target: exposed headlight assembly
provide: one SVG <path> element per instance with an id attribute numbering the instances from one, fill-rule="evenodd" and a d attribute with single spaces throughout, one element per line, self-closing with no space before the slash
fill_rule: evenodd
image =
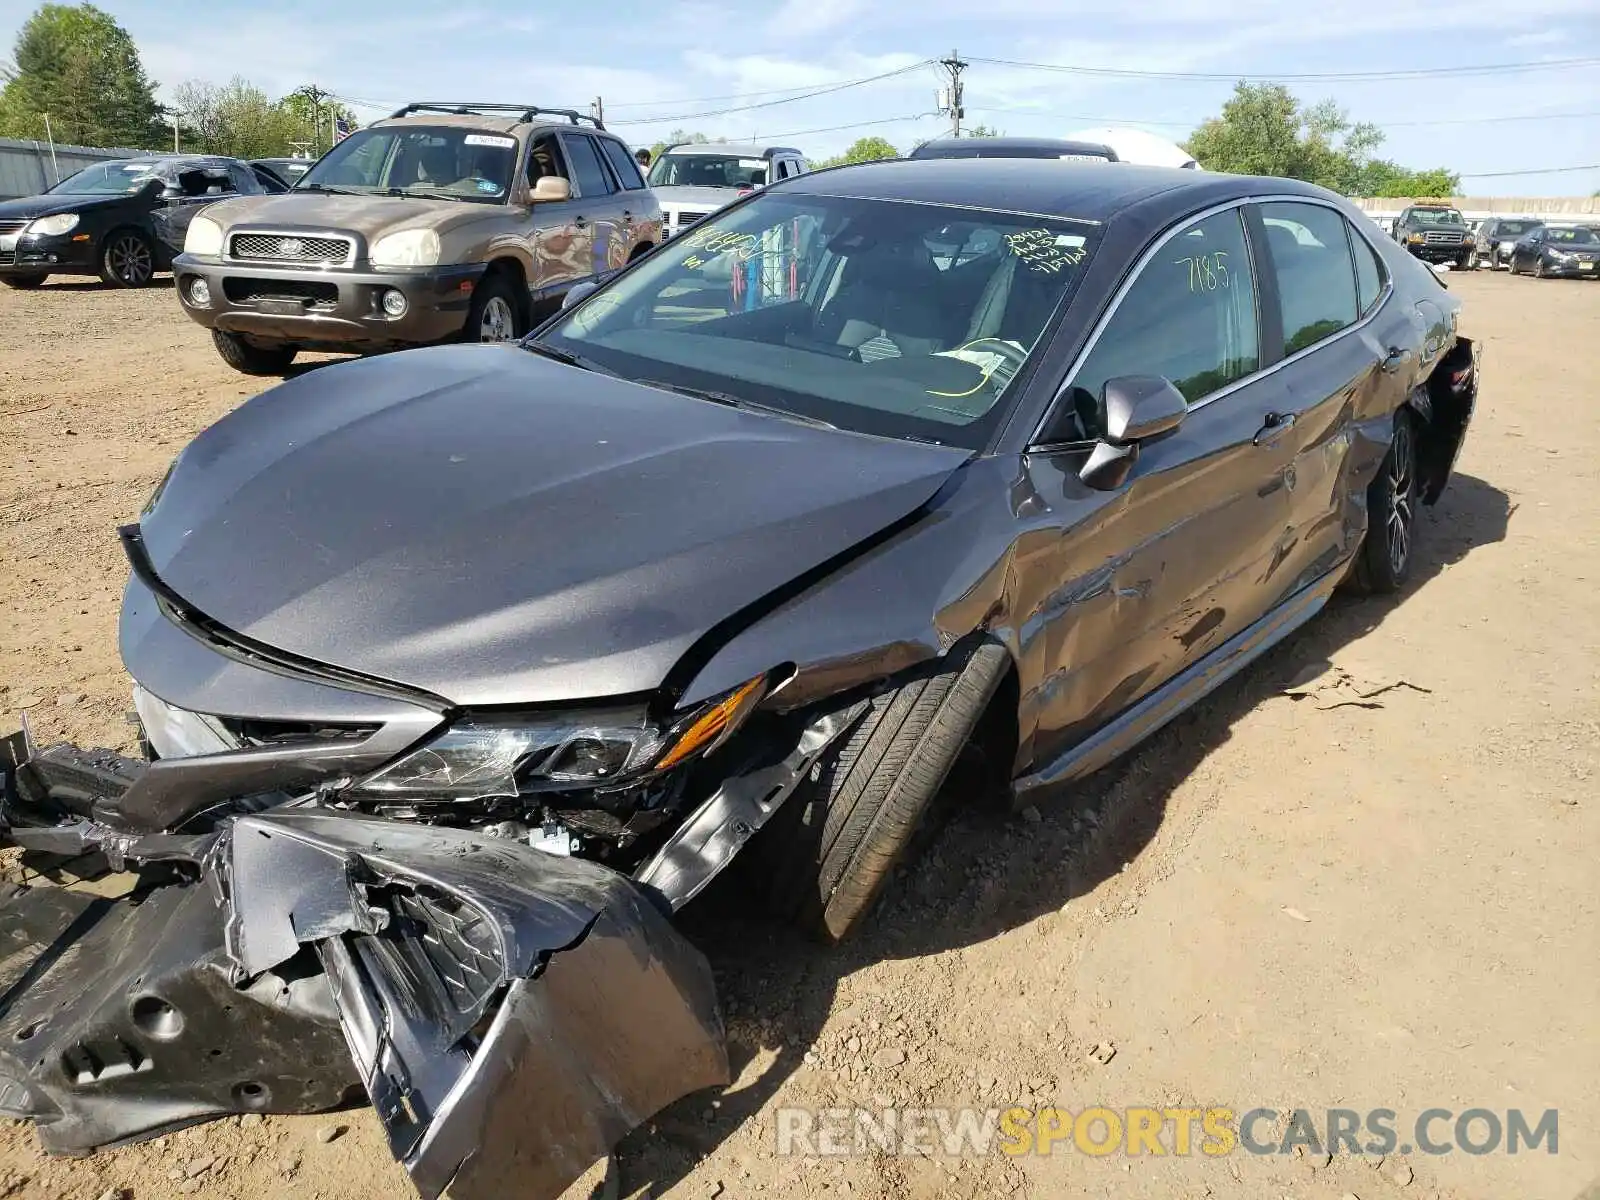
<path id="1" fill-rule="evenodd" d="M 381 238 L 372 245 L 369 256 L 372 266 L 389 268 L 432 266 L 438 264 L 441 248 L 438 236 L 432 229 L 415 229 L 401 231 Z"/>
<path id="2" fill-rule="evenodd" d="M 695 756 L 710 753 L 730 737 L 770 691 L 771 676 L 762 675 L 694 709 L 664 728 L 651 720 L 643 706 L 604 710 L 583 710 L 518 717 L 466 719 L 394 763 L 357 783 L 358 792 L 396 799 L 470 800 L 530 792 L 613 785 L 670 769 Z"/>
<path id="3" fill-rule="evenodd" d="M 79 215 L 75 213 L 63 213 L 36 219 L 29 224 L 28 233 L 54 236 L 66 234 L 79 224 Z"/>
<path id="4" fill-rule="evenodd" d="M 190 254 L 209 257 L 220 256 L 223 243 L 223 234 L 221 226 L 215 221 L 203 216 L 195 216 L 191 221 L 185 235 L 184 252 Z"/>

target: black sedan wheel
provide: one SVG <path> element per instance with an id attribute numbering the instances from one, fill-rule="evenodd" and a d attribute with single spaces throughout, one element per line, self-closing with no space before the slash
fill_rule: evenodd
<path id="1" fill-rule="evenodd" d="M 101 247 L 100 277 L 103 282 L 113 287 L 136 288 L 147 286 L 155 274 L 154 251 L 148 239 L 136 230 L 118 230 L 109 235 Z"/>
<path id="2" fill-rule="evenodd" d="M 1375 593 L 1393 593 L 1401 588 L 1410 574 L 1417 499 L 1417 457 L 1414 421 L 1410 410 L 1402 408 L 1396 415 L 1391 445 L 1378 474 L 1368 488 L 1368 530 L 1355 562 L 1354 581 L 1364 590 Z"/>
<path id="3" fill-rule="evenodd" d="M 986 642 L 876 698 L 856 726 L 840 738 L 749 848 L 747 863 L 777 911 L 824 940 L 837 942 L 860 925 L 910 846 L 948 775 L 972 736 L 1008 667 L 1004 648 Z"/>
<path id="4" fill-rule="evenodd" d="M 1545 265 L 1542 256 L 1535 260 L 1533 271 L 1534 278 L 1545 279 Z"/>

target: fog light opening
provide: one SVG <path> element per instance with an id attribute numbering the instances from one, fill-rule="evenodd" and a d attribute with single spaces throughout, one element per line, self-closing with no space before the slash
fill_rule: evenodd
<path id="1" fill-rule="evenodd" d="M 384 312 L 391 317 L 399 317 L 404 315 L 408 307 L 408 303 L 404 294 L 397 289 L 391 288 L 384 291 L 381 301 Z"/>
<path id="2" fill-rule="evenodd" d="M 189 284 L 188 295 L 191 303 L 198 307 L 205 307 L 209 306 L 211 298 L 208 284 L 204 278 L 196 278 Z"/>

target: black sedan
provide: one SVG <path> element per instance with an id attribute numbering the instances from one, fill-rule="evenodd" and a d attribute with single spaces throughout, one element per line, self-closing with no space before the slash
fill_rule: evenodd
<path id="1" fill-rule="evenodd" d="M 1530 218 L 1489 218 L 1480 223 L 1474 233 L 1473 251 L 1468 266 L 1474 268 L 1486 265 L 1491 269 L 1509 267 L 1511 254 L 1517 242 L 1542 226 L 1543 222 Z"/>
<path id="2" fill-rule="evenodd" d="M 200 207 L 232 195 L 283 192 L 287 186 L 271 173 L 229 158 L 153 155 L 131 159 L 100 162 L 71 175 L 40 196 L 0 202 L 0 281 L 15 289 L 36 288 L 54 274 L 97 276 L 110 286 L 143 287 L 180 252 L 189 222 Z"/>
<path id="3" fill-rule="evenodd" d="M 12 900 L 11 998 L 0 1020 L 0 1113 L 37 1119 L 46 1149 L 75 1153 L 228 1112 L 315 1109 L 359 1079 L 423 1195 L 553 1197 L 645 1113 L 728 1076 L 708 967 L 666 920 L 739 855 L 765 901 L 826 939 L 860 926 L 961 761 L 961 803 L 977 803 L 983 780 L 1017 800 L 1075 781 L 1120 755 L 1313 617 L 1341 583 L 1392 593 L 1411 571 L 1416 512 L 1444 490 L 1478 394 L 1477 350 L 1457 332 L 1459 300 L 1335 194 L 1294 181 L 1107 164 L 939 159 L 805 173 L 737 202 L 585 295 L 514 349 L 455 345 L 357 361 L 302 376 L 245 402 L 185 449 L 122 540 L 131 568 L 119 633 L 151 762 L 11 740 L 4 826 L 13 842 L 70 856 L 96 848 L 144 878 L 139 904 L 101 900 L 90 922 L 54 889 Z M 83 1065 L 132 1058 L 155 1065 L 109 1077 Z"/>
<path id="4" fill-rule="evenodd" d="M 1509 257 L 1510 273 L 1527 273 L 1539 278 L 1561 277 L 1574 278 L 1600 278 L 1600 237 L 1592 228 L 1576 225 L 1548 225 L 1535 228 L 1515 244 Z"/>

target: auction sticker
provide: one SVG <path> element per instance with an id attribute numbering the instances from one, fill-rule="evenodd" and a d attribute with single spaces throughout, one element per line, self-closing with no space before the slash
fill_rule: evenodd
<path id="1" fill-rule="evenodd" d="M 474 133 L 465 136 L 464 143 L 470 146 L 488 146 L 509 149 L 514 149 L 516 145 L 515 139 L 508 136 L 478 134 Z"/>

